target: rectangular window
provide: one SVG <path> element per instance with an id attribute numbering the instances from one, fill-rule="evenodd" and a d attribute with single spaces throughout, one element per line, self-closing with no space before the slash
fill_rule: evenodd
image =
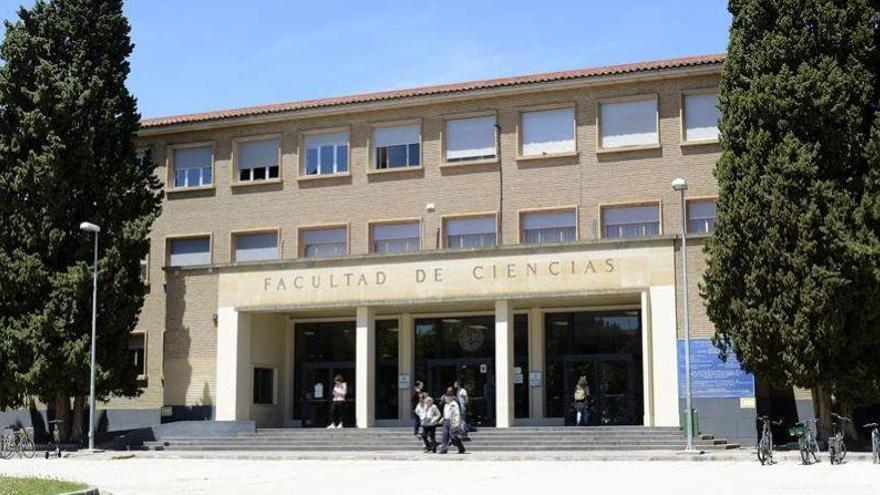
<path id="1" fill-rule="evenodd" d="M 140 264 L 140 279 L 145 285 L 149 283 L 149 259 L 150 255 L 149 250 L 146 255 L 141 259 Z"/>
<path id="2" fill-rule="evenodd" d="M 445 122 L 445 161 L 449 163 L 496 159 L 496 117 L 492 115 L 472 118 L 449 120 Z"/>
<path id="3" fill-rule="evenodd" d="M 279 175 L 279 151 L 280 143 L 278 138 L 260 140 L 244 141 L 237 144 L 237 155 L 238 181 L 243 182 L 259 181 L 270 179 L 277 179 Z"/>
<path id="4" fill-rule="evenodd" d="M 657 125 L 657 102 L 656 97 L 644 100 L 613 103 L 601 103 L 600 108 L 600 148 L 609 149 L 634 146 L 645 146 L 659 144 L 659 139 Z"/>
<path id="5" fill-rule="evenodd" d="M 301 232 L 301 241 L 302 245 L 301 252 L 302 256 L 308 258 L 324 258 L 345 256 L 347 253 L 347 227 L 333 228 L 308 229 Z"/>
<path id="6" fill-rule="evenodd" d="M 129 362 L 134 369 L 139 377 L 146 376 L 146 371 L 145 360 L 146 356 L 145 351 L 145 333 L 133 333 L 130 335 L 128 348 L 129 356 Z"/>
<path id="7" fill-rule="evenodd" d="M 660 229 L 659 205 L 652 205 L 603 207 L 602 212 L 603 233 L 605 238 L 633 238 L 659 235 Z"/>
<path id="8" fill-rule="evenodd" d="M 176 239 L 169 240 L 169 266 L 183 266 L 206 265 L 211 263 L 210 240 L 206 235 L 205 237 Z"/>
<path id="9" fill-rule="evenodd" d="M 714 230 L 716 211 L 716 204 L 715 200 L 691 200 L 687 204 L 688 232 L 698 234 L 711 234 Z"/>
<path id="10" fill-rule="evenodd" d="M 277 232 L 270 232 L 268 233 L 234 234 L 234 262 L 240 262 L 279 259 L 278 238 Z"/>
<path id="11" fill-rule="evenodd" d="M 496 221 L 495 216 L 484 216 L 480 217 L 456 218 L 445 220 L 445 233 L 446 247 L 451 249 L 472 248 L 484 248 L 495 247 L 496 243 Z"/>
<path id="12" fill-rule="evenodd" d="M 253 390 L 253 404 L 265 404 L 270 405 L 274 403 L 274 383 L 275 377 L 274 369 L 270 368 L 254 367 Z"/>
<path id="13" fill-rule="evenodd" d="M 417 251 L 420 249 L 420 231 L 419 222 L 408 222 L 406 223 L 382 224 L 376 224 L 372 226 L 372 249 L 374 253 L 395 253 Z"/>
<path id="14" fill-rule="evenodd" d="M 551 110 L 526 112 L 521 115 L 521 122 L 522 128 L 521 137 L 522 141 L 521 150 L 523 156 L 535 156 L 575 152 L 575 119 L 574 108 L 563 108 Z"/>
<path id="15" fill-rule="evenodd" d="M 420 128 L 418 124 L 390 127 L 378 127 L 373 130 L 373 143 L 375 166 L 376 170 L 410 167 L 416 167 L 420 165 Z"/>
<path id="16" fill-rule="evenodd" d="M 714 93 L 700 94 L 685 95 L 684 100 L 684 138 L 686 142 L 703 141 L 713 141 L 717 140 L 719 136 L 718 123 L 721 117 L 721 113 L 718 107 L 718 94 Z"/>
<path id="17" fill-rule="evenodd" d="M 305 155 L 303 167 L 304 175 L 324 175 L 348 172 L 348 157 L 349 135 L 348 131 L 328 134 L 308 135 L 304 138 Z"/>
<path id="18" fill-rule="evenodd" d="M 188 188 L 204 186 L 212 185 L 213 156 L 213 148 L 210 144 L 205 146 L 174 149 L 173 154 L 174 188 Z"/>
<path id="19" fill-rule="evenodd" d="M 577 217 L 575 209 L 566 211 L 525 213 L 522 217 L 522 244 L 542 244 L 572 242 L 577 238 Z"/>

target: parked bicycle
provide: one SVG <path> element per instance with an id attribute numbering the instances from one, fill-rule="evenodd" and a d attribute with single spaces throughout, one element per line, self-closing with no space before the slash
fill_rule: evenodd
<path id="1" fill-rule="evenodd" d="M 814 428 L 814 425 L 818 423 L 818 419 L 814 419 L 796 423 L 794 427 L 789 429 L 789 434 L 798 438 L 798 445 L 803 464 L 807 465 L 813 462 L 820 462 L 818 457 L 819 449 Z M 809 460 L 812 456 L 813 461 Z"/>
<path id="2" fill-rule="evenodd" d="M 760 416 L 757 419 L 763 422 L 762 433 L 757 449 L 757 456 L 762 465 L 775 463 L 773 456 L 773 437 L 771 429 L 771 425 L 781 425 L 783 421 L 774 421 L 768 416 Z"/>
<path id="3" fill-rule="evenodd" d="M 54 445 L 55 446 L 54 451 L 50 451 L 48 448 L 45 453 L 45 458 L 49 459 L 50 456 L 55 455 L 59 458 L 62 458 L 61 447 L 60 449 L 61 440 L 60 436 L 61 432 L 61 425 L 63 424 L 63 420 L 57 420 L 48 421 L 52 429 L 52 437 Z"/>
<path id="4" fill-rule="evenodd" d="M 0 434 L 0 458 L 8 459 L 16 454 L 20 457 L 33 458 L 35 454 L 35 444 L 33 438 L 33 427 L 27 427 L 15 429 L 10 427 L 5 427 Z"/>
<path id="5" fill-rule="evenodd" d="M 880 425 L 877 423 L 870 423 L 863 425 L 863 427 L 871 430 L 872 459 L 875 464 L 880 464 Z"/>
<path id="6" fill-rule="evenodd" d="M 832 433 L 829 438 L 828 443 L 828 450 L 831 464 L 842 464 L 847 453 L 844 435 L 845 424 L 852 421 L 851 419 L 835 413 L 831 413 L 832 418 Z"/>

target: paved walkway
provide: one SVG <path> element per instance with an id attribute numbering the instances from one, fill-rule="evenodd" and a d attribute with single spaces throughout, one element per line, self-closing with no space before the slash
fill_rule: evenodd
<path id="1" fill-rule="evenodd" d="M 615 461 L 599 463 L 566 461 L 554 462 L 527 461 L 491 462 L 477 460 L 453 463 L 434 460 L 419 462 L 342 460 L 331 461 L 143 458 L 138 457 L 112 460 L 106 457 L 80 457 L 46 461 L 42 459 L 0 461 L 0 474 L 50 476 L 87 482 L 115 495 L 166 494 L 272 494 L 276 493 L 384 495 L 418 492 L 420 487 L 434 493 L 446 478 L 453 484 L 456 495 L 524 494 L 539 495 L 551 487 L 554 493 L 565 493 L 568 489 L 583 493 L 645 494 L 682 493 L 709 493 L 713 495 L 774 494 L 817 494 L 876 495 L 880 486 L 880 466 L 865 462 L 853 462 L 840 466 L 831 466 L 826 462 L 811 467 L 788 462 L 763 467 L 755 462 L 720 461 L 716 462 L 653 462 Z"/>

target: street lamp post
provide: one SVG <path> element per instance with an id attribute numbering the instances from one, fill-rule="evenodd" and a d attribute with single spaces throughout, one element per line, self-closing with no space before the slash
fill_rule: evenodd
<path id="1" fill-rule="evenodd" d="M 686 452 L 694 451 L 693 436 L 694 438 L 693 423 L 692 394 L 690 351 L 689 299 L 687 247 L 687 229 L 685 193 L 689 186 L 684 178 L 676 178 L 672 183 L 672 188 L 680 193 L 681 230 L 682 238 L 682 276 L 684 293 L 683 300 L 685 343 L 685 370 L 686 392 L 686 427 L 687 437 Z"/>
<path id="2" fill-rule="evenodd" d="M 94 451 L 95 421 L 95 391 L 96 369 L 96 331 L 97 289 L 98 257 L 98 235 L 100 231 L 100 227 L 92 223 L 87 222 L 83 222 L 79 225 L 81 230 L 94 233 L 94 256 L 93 279 L 92 318 L 91 357 L 90 380 L 89 413 L 89 451 Z"/>

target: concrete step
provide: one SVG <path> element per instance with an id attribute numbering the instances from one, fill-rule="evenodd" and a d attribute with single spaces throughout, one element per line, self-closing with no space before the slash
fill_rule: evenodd
<path id="1" fill-rule="evenodd" d="M 284 451 L 293 452 L 300 451 L 323 452 L 411 452 L 420 450 L 419 446 L 388 446 L 381 448 L 370 446 L 298 446 L 294 447 L 286 446 L 252 447 L 232 445 L 190 446 L 170 446 L 152 448 L 149 450 L 178 451 L 252 451 L 279 452 Z M 511 451 L 524 452 L 557 451 L 561 452 L 584 451 L 620 451 L 643 450 L 669 450 L 678 451 L 684 449 L 684 443 L 679 444 L 661 444 L 645 446 L 640 446 L 636 449 L 631 446 L 611 445 L 600 444 L 574 447 L 534 444 L 513 448 L 509 447 L 475 446 L 466 444 L 466 448 L 471 450 L 505 452 Z"/>

